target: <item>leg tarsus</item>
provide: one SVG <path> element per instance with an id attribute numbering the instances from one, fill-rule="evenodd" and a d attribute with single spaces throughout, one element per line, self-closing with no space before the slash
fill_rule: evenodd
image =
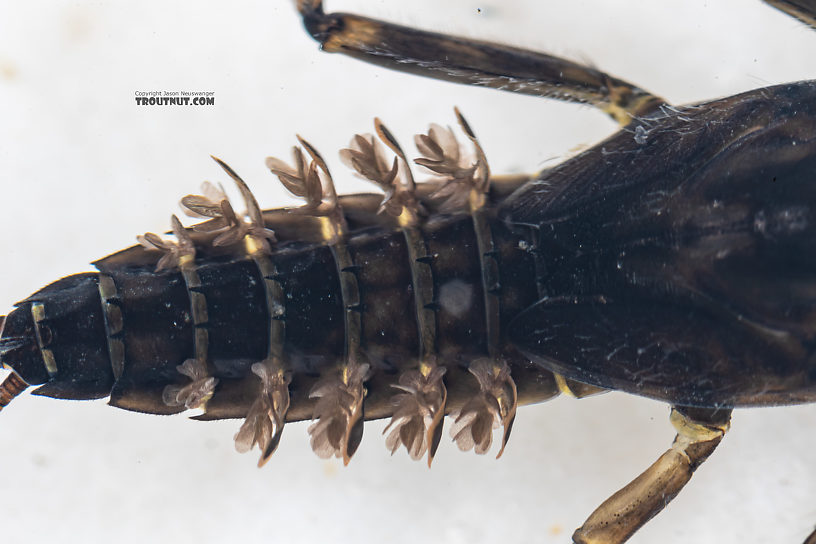
<path id="1" fill-rule="evenodd" d="M 692 409 L 673 407 L 671 420 L 678 433 L 672 446 L 650 467 L 626 486 L 613 495 L 594 511 L 583 525 L 573 533 L 573 541 L 578 544 L 615 544 L 624 542 L 645 523 L 663 509 L 683 488 L 699 465 L 703 463 L 719 444 L 728 428 L 731 410 Z"/>
<path id="2" fill-rule="evenodd" d="M 326 15 L 323 9 L 322 0 L 297 0 L 297 7 L 302 19 L 304 26 L 309 34 L 322 45 L 332 34 L 341 30 L 341 18 L 331 14 Z"/>

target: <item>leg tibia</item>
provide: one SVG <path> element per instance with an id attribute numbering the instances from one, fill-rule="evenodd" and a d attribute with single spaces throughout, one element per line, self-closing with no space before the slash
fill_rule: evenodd
<path id="1" fill-rule="evenodd" d="M 320 0 L 300 0 L 298 4 L 306 28 L 326 52 L 337 52 L 389 68 L 432 78 L 575 102 L 588 103 L 604 111 L 624 126 L 634 117 L 650 111 L 663 104 L 663 100 L 633 85 L 594 68 L 546 54 L 494 43 L 418 30 L 351 14 L 337 13 L 324 14 Z"/>

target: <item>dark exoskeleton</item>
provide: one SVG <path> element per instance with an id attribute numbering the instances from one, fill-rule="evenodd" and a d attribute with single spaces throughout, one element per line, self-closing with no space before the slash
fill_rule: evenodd
<path id="1" fill-rule="evenodd" d="M 291 165 L 271 157 L 266 163 L 290 191 L 306 200 L 304 208 L 261 211 L 245 183 L 227 165 L 216 159 L 238 186 L 248 211 L 237 215 L 223 193 L 211 186 L 181 201 L 187 212 L 210 220 L 187 229 L 173 216 L 174 240 L 147 233 L 139 245 L 95 262 L 99 272 L 64 277 L 21 302 L 5 319 L 0 344 L 2 364 L 13 371 L 0 388 L 0 408 L 31 384 L 35 394 L 65 399 L 110 398 L 111 406 L 164 415 L 198 409 L 197 419 L 245 419 L 235 439 L 240 452 L 259 446 L 263 464 L 277 448 L 285 422 L 312 419 L 312 446 L 319 456 L 350 459 L 361 440 L 363 420 L 392 417 L 387 447 L 432 460 L 441 439 L 444 415 L 453 415 L 452 436 L 461 449 L 489 450 L 494 427 L 502 427 L 502 451 L 519 405 L 543 401 L 562 392 L 580 397 L 612 388 L 670 403 L 677 436 L 671 448 L 640 476 L 601 505 L 572 537 L 577 542 L 623 542 L 674 497 L 723 438 L 733 408 L 816 402 L 816 80 L 781 85 L 681 108 L 595 69 L 539 53 L 414 30 L 348 14 L 325 14 L 319 1 L 300 0 L 305 27 L 328 50 L 431 77 L 592 104 L 609 113 L 623 128 L 599 145 L 534 177 L 492 177 L 476 136 L 457 110 L 456 117 L 475 154 L 468 157 L 450 130 L 437 126 L 417 137 L 418 163 L 440 179 L 415 185 L 405 152 L 381 121 L 375 120 L 375 135 L 356 136 L 340 158 L 360 176 L 379 185 L 387 195 L 336 195 L 325 159 L 302 138 Z M 816 3 L 768 2 L 814 27 Z"/>

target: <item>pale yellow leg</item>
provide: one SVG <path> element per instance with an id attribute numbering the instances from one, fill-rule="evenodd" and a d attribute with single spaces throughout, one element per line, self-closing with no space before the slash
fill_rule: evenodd
<path id="1" fill-rule="evenodd" d="M 577 544 L 615 544 L 624 542 L 630 537 L 645 523 L 661 511 L 687 483 L 698 466 L 703 463 L 719 444 L 729 426 L 731 411 L 681 408 L 673 407 L 671 414 L 671 421 L 678 433 L 671 448 L 667 451 L 651 466 L 634 480 L 600 505 L 573 535 L 573 541 Z"/>
<path id="2" fill-rule="evenodd" d="M 607 392 L 609 390 L 569 379 L 559 374 L 553 374 L 558 388 L 561 393 L 574 398 L 580 399 Z"/>

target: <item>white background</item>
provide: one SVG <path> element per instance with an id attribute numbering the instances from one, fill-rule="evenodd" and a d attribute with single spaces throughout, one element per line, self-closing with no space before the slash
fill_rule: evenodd
<path id="1" fill-rule="evenodd" d="M 343 191 L 361 191 L 360 182 L 349 181 L 335 154 L 355 132 L 367 131 L 378 114 L 409 149 L 412 135 L 430 122 L 453 123 L 452 106 L 459 105 L 480 137 L 494 172 L 535 171 L 615 131 L 615 125 L 593 109 L 400 75 L 319 51 L 302 29 L 290 2 L 145 2 L 6 2 L 0 5 L 0 257 L 0 308 L 10 310 L 14 302 L 60 276 L 89 269 L 86 263 L 134 242 L 135 234 L 166 229 L 179 197 L 197 190 L 201 180 L 229 181 L 207 155 L 220 155 L 251 184 L 264 208 L 293 203 L 262 164 L 269 153 L 286 158 L 298 132 L 328 156 Z M 500 461 L 461 452 L 444 442 L 432 470 L 399 452 L 391 459 L 383 445 L 381 422 L 367 425 L 363 445 L 347 468 L 312 455 L 304 423 L 287 426 L 280 449 L 263 471 L 255 468 L 256 456 L 235 454 L 231 440 L 239 421 L 205 423 L 129 413 L 95 403 L 71 403 L 23 395 L 0 415 L 0 531 L 4 541 L 119 542 L 411 542 L 488 543 L 567 542 L 571 533 L 602 500 L 641 471 L 668 447 L 673 436 L 666 405 L 616 393 L 581 401 L 562 399 L 520 410 L 509 447 Z M 380 16 L 406 24 L 506 42 L 587 60 L 676 103 L 699 101 L 774 83 L 815 77 L 816 33 L 754 1 L 566 2 L 449 0 L 441 10 L 428 0 L 404 2 L 333 2 L 327 7 Z M 816 522 L 816 410 L 806 407 L 742 410 L 733 417 L 733 430 L 674 503 L 633 538 L 632 542 L 800 543 Z M 215 90 L 215 107 L 147 108 L 134 105 L 135 90 Z"/>

